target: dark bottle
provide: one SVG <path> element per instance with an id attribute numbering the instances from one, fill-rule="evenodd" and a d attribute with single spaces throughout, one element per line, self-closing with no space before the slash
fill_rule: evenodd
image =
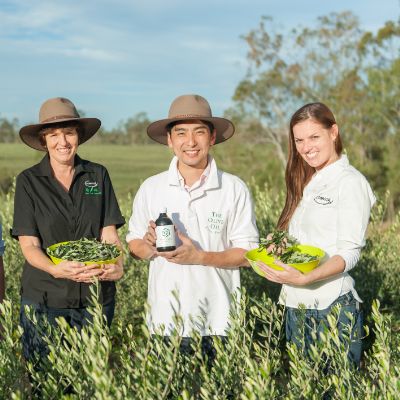
<path id="1" fill-rule="evenodd" d="M 173 223 L 171 219 L 167 215 L 167 210 L 168 209 L 164 208 L 155 222 L 156 224 L 156 248 L 158 252 L 167 251 L 171 251 L 176 249 L 175 236 L 175 231 Z"/>

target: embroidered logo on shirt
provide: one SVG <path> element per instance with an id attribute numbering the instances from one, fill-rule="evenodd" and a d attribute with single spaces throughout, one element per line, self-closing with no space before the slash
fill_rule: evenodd
<path id="1" fill-rule="evenodd" d="M 222 213 L 217 213 L 219 212 L 211 211 L 207 219 L 207 228 L 210 232 L 215 233 L 221 233 L 224 223 L 224 219 Z"/>
<path id="2" fill-rule="evenodd" d="M 100 195 L 102 194 L 98 187 L 98 182 L 94 182 L 86 181 L 84 183 L 85 187 L 85 191 L 84 193 L 88 195 Z"/>
<path id="3" fill-rule="evenodd" d="M 316 196 L 314 199 L 314 200 L 317 204 L 324 205 L 328 205 L 333 203 L 333 200 L 331 198 L 322 196 Z"/>

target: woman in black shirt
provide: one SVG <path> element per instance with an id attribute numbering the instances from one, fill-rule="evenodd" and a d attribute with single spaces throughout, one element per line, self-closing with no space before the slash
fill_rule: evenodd
<path id="1" fill-rule="evenodd" d="M 43 103 L 39 115 L 39 124 L 25 126 L 20 131 L 21 139 L 29 146 L 37 150 L 46 151 L 46 155 L 40 163 L 22 172 L 17 178 L 14 208 L 13 238 L 18 238 L 25 260 L 22 281 L 21 295 L 22 299 L 21 312 L 21 323 L 24 329 L 23 342 L 24 356 L 30 361 L 36 351 L 42 358 L 47 352 L 47 347 L 41 337 L 37 326 L 32 323 L 25 313 L 25 304 L 33 308 L 39 321 L 45 319 L 54 325 L 57 317 L 64 317 L 69 324 L 79 329 L 91 319 L 87 309 L 90 298 L 90 285 L 96 277 L 100 282 L 100 300 L 109 326 L 114 314 L 115 281 L 122 277 L 123 270 L 121 257 L 115 264 L 104 265 L 101 269 L 97 265 L 87 266 L 80 262 L 64 261 L 56 265 L 46 256 L 45 249 L 55 243 L 85 238 L 95 238 L 103 242 L 121 245 L 117 231 L 124 223 L 107 170 L 103 166 L 81 159 L 77 154 L 78 146 L 86 141 L 97 132 L 102 123 L 96 118 L 81 118 L 72 102 L 64 98 L 53 98 Z"/>

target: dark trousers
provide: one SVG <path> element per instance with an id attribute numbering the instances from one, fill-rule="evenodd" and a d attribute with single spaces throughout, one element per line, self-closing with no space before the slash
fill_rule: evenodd
<path id="1" fill-rule="evenodd" d="M 362 351 L 363 323 L 363 315 L 358 302 L 350 292 L 341 296 L 327 308 L 322 310 L 307 309 L 303 310 L 288 307 L 286 313 L 286 337 L 287 341 L 295 343 L 298 347 L 302 347 L 302 339 L 304 339 L 304 349 L 307 354 L 310 349 L 310 345 L 313 343 L 312 332 L 317 332 L 317 339 L 319 334 L 325 330 L 328 325 L 327 321 L 327 317 L 335 305 L 340 304 L 341 308 L 337 324 L 339 336 L 344 343 L 350 335 L 350 341 L 347 354 L 349 360 L 355 368 L 359 368 Z M 352 320 L 347 316 L 350 312 Z M 304 338 L 302 337 L 304 329 Z M 349 325 L 351 327 L 349 332 Z"/>
<path id="2" fill-rule="evenodd" d="M 22 299 L 20 311 L 20 323 L 23 329 L 22 342 L 24 356 L 26 360 L 33 361 L 35 357 L 39 357 L 39 360 L 47 356 L 49 351 L 47 345 L 43 339 L 44 336 L 48 336 L 46 325 L 46 320 L 50 326 L 57 326 L 56 318 L 64 318 L 71 327 L 76 327 L 78 332 L 91 321 L 92 317 L 86 307 L 78 308 L 53 308 L 38 304 L 26 299 Z M 115 301 L 103 306 L 103 313 L 106 318 L 108 327 L 110 326 L 114 315 Z M 26 305 L 32 309 L 38 323 L 34 324 L 25 311 Z"/>

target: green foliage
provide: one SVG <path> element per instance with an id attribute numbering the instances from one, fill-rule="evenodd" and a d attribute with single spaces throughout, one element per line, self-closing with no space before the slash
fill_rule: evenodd
<path id="1" fill-rule="evenodd" d="M 5 300 L 0 306 L 0 380 L 2 383 L 0 386 L 0 399 L 7 399 L 12 397 L 10 395 L 19 393 L 23 390 L 21 386 L 21 378 L 24 379 L 25 374 L 23 361 L 20 349 L 20 340 L 22 333 L 22 328 L 18 325 L 18 321 L 16 319 L 18 315 L 15 305 L 8 300 Z M 20 379 L 15 379 L 17 375 Z"/>
<path id="2" fill-rule="evenodd" d="M 78 399 L 90 399 L 94 398 L 103 399 L 112 398 L 114 394 L 114 379 L 112 370 L 108 361 L 112 346 L 105 320 L 99 303 L 95 301 L 90 311 L 93 320 L 88 327 L 80 332 L 73 328 L 62 318 L 58 319 L 58 327 L 54 329 L 49 328 L 50 334 L 45 338 L 49 349 L 49 353 L 41 368 L 34 368 L 33 364 L 28 365 L 33 387 L 39 390 L 41 398 L 61 398 L 66 391 L 72 389 Z"/>
<path id="3" fill-rule="evenodd" d="M 18 120 L 14 119 L 10 121 L 8 119 L 4 118 L 0 118 L 0 143 L 12 143 L 16 141 L 18 137 Z"/>
<path id="4" fill-rule="evenodd" d="M 146 132 L 147 127 L 151 122 L 148 118 L 146 112 L 140 112 L 125 121 L 120 122 L 118 126 L 110 131 L 102 129 L 97 136 L 97 142 L 102 143 L 117 144 L 121 145 L 122 144 L 156 144 L 153 140 L 149 138 Z"/>
<path id="5" fill-rule="evenodd" d="M 125 275 L 118 284 L 116 313 L 111 330 L 107 328 L 94 292 L 92 310 L 93 322 L 79 333 L 60 319 L 58 328 L 52 328 L 49 343 L 50 353 L 42 370 L 38 371 L 23 361 L 20 342 L 21 330 L 18 325 L 19 283 L 23 259 L 17 242 L 6 235 L 5 265 L 7 286 L 7 301 L 0 307 L 0 323 L 3 327 L 3 339 L 0 343 L 0 398 L 24 399 L 40 389 L 41 398 L 100 399 L 154 398 L 199 399 L 231 398 L 236 399 L 319 399 L 328 394 L 334 399 L 397 399 L 400 392 L 400 339 L 398 334 L 400 327 L 400 311 L 398 303 L 399 272 L 398 255 L 400 250 L 399 215 L 390 226 L 382 220 L 386 210 L 386 200 L 382 199 L 374 209 L 367 245 L 354 272 L 357 290 L 364 301 L 364 309 L 368 315 L 367 324 L 366 350 L 361 372 L 355 373 L 348 364 L 343 344 L 338 341 L 335 312 L 330 316 L 328 329 L 313 348 L 309 359 L 294 346 L 285 347 L 283 318 L 284 308 L 276 303 L 279 286 L 268 282 L 248 269 L 242 271 L 243 292 L 232 311 L 231 330 L 225 342 L 215 338 L 216 357 L 214 367 L 210 369 L 201 351 L 200 338 L 193 333 L 193 352 L 192 356 L 182 355 L 178 350 L 181 338 L 175 333 L 167 343 L 159 336 L 151 336 L 145 323 L 145 303 L 147 288 L 147 263 L 129 258 L 127 247 L 123 248 Z M 252 184 L 256 208 L 257 220 L 263 235 L 271 231 L 277 220 L 283 201 L 283 194 Z M 6 229 L 11 225 L 13 191 L 1 196 L 0 217 Z M 129 216 L 133 197 L 129 196 L 120 201 L 123 214 Z M 331 367 L 329 375 L 323 373 L 328 358 Z M 125 237 L 126 225 L 119 234 Z"/>
<path id="6" fill-rule="evenodd" d="M 47 249 L 47 254 L 54 257 L 65 260 L 86 262 L 89 261 L 102 261 L 115 259 L 122 254 L 116 245 L 107 243 L 103 243 L 95 239 L 82 238 L 75 241 L 70 241 L 66 243 L 59 244 L 56 246 L 53 245 Z"/>

